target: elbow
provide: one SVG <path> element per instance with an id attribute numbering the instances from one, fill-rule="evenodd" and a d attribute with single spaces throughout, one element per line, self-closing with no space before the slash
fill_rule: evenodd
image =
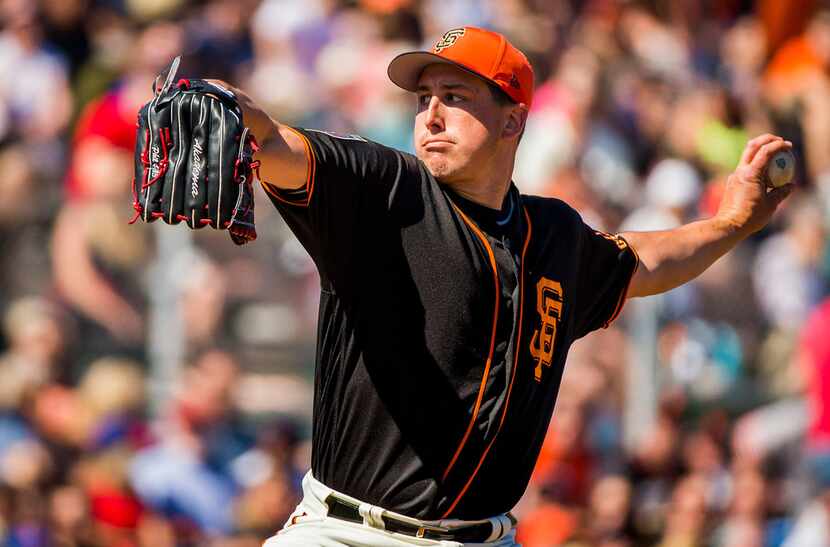
<path id="1" fill-rule="evenodd" d="M 626 294 L 626 299 L 655 295 L 669 289 L 663 287 L 659 278 L 651 268 L 641 260 L 639 262 L 633 275 Z"/>

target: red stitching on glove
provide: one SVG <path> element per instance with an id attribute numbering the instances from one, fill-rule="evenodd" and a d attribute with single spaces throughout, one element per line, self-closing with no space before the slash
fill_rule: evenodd
<path id="1" fill-rule="evenodd" d="M 168 151 L 167 145 L 171 143 L 167 141 L 170 137 L 169 128 L 159 128 L 159 135 L 162 148 L 162 157 L 159 161 L 158 166 L 158 173 L 153 178 L 142 185 L 142 190 L 145 190 L 157 182 L 160 178 L 164 176 L 167 170 L 169 162 Z M 149 130 L 148 132 L 148 145 L 149 143 Z M 141 162 L 145 162 L 143 158 Z"/>
<path id="2" fill-rule="evenodd" d="M 135 185 L 135 177 L 133 177 L 131 187 L 132 192 L 133 196 L 133 203 L 132 205 L 135 211 L 134 215 L 128 222 L 128 224 L 134 224 L 137 220 L 141 214 L 142 210 L 140 203 L 138 200 L 138 196 Z"/>

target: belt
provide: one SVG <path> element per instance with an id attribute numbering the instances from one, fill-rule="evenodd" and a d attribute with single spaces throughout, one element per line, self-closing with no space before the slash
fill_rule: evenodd
<path id="1" fill-rule="evenodd" d="M 390 515 L 385 514 L 380 516 L 386 531 L 398 533 L 414 537 L 439 540 L 448 540 L 465 543 L 483 543 L 489 540 L 494 531 L 494 523 L 489 521 L 449 528 L 425 523 L 417 524 L 405 521 Z M 328 516 L 342 520 L 362 524 L 364 520 L 359 511 L 359 504 L 341 498 L 335 494 L 330 494 L 325 498 L 325 503 L 328 507 Z M 513 526 L 518 521 L 508 512 L 507 517 Z"/>

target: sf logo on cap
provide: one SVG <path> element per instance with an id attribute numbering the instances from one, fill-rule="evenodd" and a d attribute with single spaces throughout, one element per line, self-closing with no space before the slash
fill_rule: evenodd
<path id="1" fill-rule="evenodd" d="M 455 44 L 457 40 L 465 34 L 465 28 L 458 28 L 447 31 L 442 37 L 435 45 L 433 49 L 435 53 L 440 53 L 444 49 L 449 47 Z"/>

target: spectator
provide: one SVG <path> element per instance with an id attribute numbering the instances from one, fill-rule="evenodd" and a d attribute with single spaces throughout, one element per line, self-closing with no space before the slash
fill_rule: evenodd
<path id="1" fill-rule="evenodd" d="M 258 200 L 259 242 L 244 249 L 230 249 L 223 234 L 202 229 L 168 263 L 180 299 L 182 345 L 192 361 L 164 374 L 176 378 L 172 399 L 152 407 L 144 390 L 155 392 L 161 349 L 145 347 L 152 307 L 147 281 L 156 262 L 154 229 L 141 223 L 128 226 L 136 110 L 151 97 L 152 78 L 180 52 L 185 76 L 221 77 L 241 85 L 281 121 L 364 136 L 408 150 L 412 102 L 385 79 L 385 64 L 397 52 L 432 41 L 453 25 L 478 24 L 501 30 L 528 52 L 540 83 L 513 178 L 524 191 L 566 199 L 594 227 L 608 231 L 666 228 L 716 210 L 724 182 L 747 138 L 771 130 L 794 142 L 799 167 L 796 193 L 784 217 L 715 265 L 693 285 L 646 304 L 651 313 L 624 313 L 621 322 L 573 347 L 555 416 L 525 498 L 516 509 L 519 539 L 525 546 L 824 546 L 830 542 L 827 459 L 830 436 L 827 403 L 830 177 L 830 15 L 818 2 L 659 3 L 430 0 L 178 0 L 109 2 L 8 0 L 0 5 L 0 75 L 8 82 L 0 96 L 0 375 L 0 545 L 111 545 L 119 547 L 256 546 L 282 524 L 297 498 L 298 479 L 308 467 L 308 415 L 298 410 L 309 398 L 319 284 L 313 264 L 263 198 Z M 655 421 L 635 444 L 626 441 L 623 413 L 638 390 L 629 386 L 631 367 L 650 367 L 660 401 Z M 642 331 L 653 332 L 656 362 L 637 350 Z"/>

